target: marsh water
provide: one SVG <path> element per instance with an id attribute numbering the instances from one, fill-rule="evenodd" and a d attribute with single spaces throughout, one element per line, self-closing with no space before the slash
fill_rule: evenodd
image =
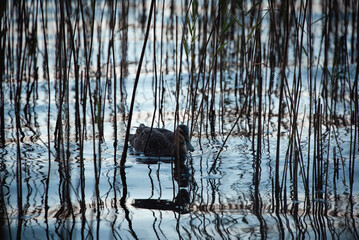
<path id="1" fill-rule="evenodd" d="M 80 2 L 64 1 L 7 1 L 1 15 L 1 146 L 0 150 L 1 206 L 1 237 L 5 239 L 275 239 L 358 239 L 359 212 L 358 119 L 358 40 L 357 35 L 358 3 L 333 3 L 329 1 L 305 1 L 285 3 L 278 1 L 260 1 L 255 4 L 245 1 L 151 1 L 102 1 Z M 129 146 L 124 165 L 119 164 L 123 156 L 127 127 L 132 134 L 141 123 L 171 130 L 178 124 L 187 124 L 195 151 L 188 154 L 185 166 L 177 170 L 172 158 L 150 157 L 136 153 Z M 132 97 L 134 101 L 130 127 L 129 121 Z M 143 64 L 140 56 L 144 47 Z"/>

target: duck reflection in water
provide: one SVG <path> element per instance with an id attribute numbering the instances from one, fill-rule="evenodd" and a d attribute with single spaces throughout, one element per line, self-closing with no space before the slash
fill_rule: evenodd
<path id="1" fill-rule="evenodd" d="M 179 168 L 177 167 L 173 168 L 173 172 L 172 172 L 174 179 L 178 184 L 179 188 L 178 187 L 178 192 L 176 196 L 173 200 L 167 199 L 133 199 L 132 205 L 137 208 L 140 208 L 156 210 L 168 210 L 177 212 L 181 214 L 185 214 L 190 212 L 190 195 L 187 189 L 186 189 L 193 180 L 190 173 L 190 169 L 184 165 Z"/>
<path id="2" fill-rule="evenodd" d="M 190 141 L 189 136 L 189 131 L 187 125 L 179 125 L 175 132 L 166 129 L 160 128 L 152 128 L 148 127 L 141 123 L 137 129 L 135 134 L 131 134 L 129 140 L 131 145 L 136 152 L 142 153 L 147 156 L 158 157 L 175 157 L 177 161 L 182 165 L 189 150 L 190 152 L 195 151 Z"/>
<path id="3" fill-rule="evenodd" d="M 190 200 L 190 196 L 187 190 L 187 189 L 180 188 L 178 193 L 174 200 L 175 201 L 171 201 L 166 199 L 134 199 L 132 203 L 132 206 L 139 208 L 157 210 L 166 210 L 173 211 L 177 212 L 181 214 L 185 214 L 190 212 L 189 206 Z"/>

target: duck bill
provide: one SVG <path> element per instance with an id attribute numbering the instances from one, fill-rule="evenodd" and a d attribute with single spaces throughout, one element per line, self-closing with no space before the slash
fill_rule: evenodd
<path id="1" fill-rule="evenodd" d="M 189 142 L 191 141 L 186 141 L 186 147 L 188 151 L 193 152 L 195 150 L 191 143 Z"/>

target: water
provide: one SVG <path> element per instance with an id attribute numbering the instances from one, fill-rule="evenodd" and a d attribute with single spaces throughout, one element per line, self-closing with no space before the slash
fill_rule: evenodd
<path id="1" fill-rule="evenodd" d="M 172 174 L 171 164 L 165 161 L 147 164 L 146 159 L 130 155 L 126 163 L 125 174 L 128 191 L 124 209 L 120 203 L 123 192 L 120 169 L 113 164 L 112 149 L 107 142 L 103 144 L 101 167 L 98 186 L 100 198 L 99 206 L 96 198 L 93 160 L 90 155 L 84 159 L 85 179 L 85 209 L 80 208 L 81 194 L 81 187 L 79 174 L 80 164 L 77 158 L 76 146 L 72 146 L 70 165 L 71 182 L 69 187 L 70 197 L 72 203 L 70 212 L 65 211 L 68 206 L 60 203 L 65 196 L 63 189 L 64 182 L 59 181 L 60 163 L 52 160 L 48 197 L 48 217 L 44 217 L 45 184 L 48 173 L 47 150 L 40 144 L 24 145 L 23 154 L 27 156 L 23 164 L 23 216 L 18 220 L 18 215 L 15 172 L 15 164 L 10 151 L 3 155 L 6 170 L 1 173 L 5 183 L 3 188 L 6 205 L 9 228 L 12 238 L 20 231 L 21 238 L 28 239 L 58 238 L 61 236 L 66 238 L 75 237 L 87 238 L 91 236 L 150 239 L 161 238 L 212 238 L 217 239 L 224 236 L 228 238 L 256 238 L 301 237 L 354 238 L 357 216 L 350 216 L 358 213 L 357 197 L 358 191 L 354 190 L 354 205 L 347 199 L 347 188 L 342 182 L 342 177 L 337 181 L 338 187 L 328 186 L 329 191 L 327 200 L 314 200 L 312 212 L 304 212 L 304 190 L 300 188 L 300 200 L 296 202 L 291 200 L 291 183 L 287 189 L 287 210 L 277 215 L 273 212 L 272 191 L 274 162 L 270 152 L 263 154 L 259 186 L 254 186 L 253 181 L 255 171 L 253 154 L 248 146 L 250 142 L 244 137 L 234 137 L 228 144 L 232 148 L 224 151 L 216 174 L 207 174 L 215 154 L 214 149 L 202 154 L 195 152 L 187 169 L 183 170 L 180 189 L 179 183 Z M 316 208 L 327 208 L 327 215 L 315 214 Z M 86 146 L 86 151 L 91 151 L 91 146 Z M 257 196 L 256 187 L 260 188 Z"/>
<path id="2" fill-rule="evenodd" d="M 358 141 L 353 139 L 357 127 L 354 122 L 355 108 L 350 91 L 355 91 L 355 64 L 346 64 L 344 81 L 339 76 L 335 80 L 342 83 L 336 92 L 344 91 L 334 105 L 329 104 L 334 97 L 325 98 L 323 58 L 321 50 L 321 35 L 316 30 L 313 41 L 315 58 L 321 60 L 312 69 L 316 86 L 312 94 L 316 102 L 313 106 L 312 125 L 309 124 L 310 90 L 310 73 L 303 59 L 300 99 L 296 111 L 298 118 L 297 150 L 300 154 L 296 171 L 294 154 L 289 155 L 293 138 L 289 96 L 283 99 L 287 107 L 283 113 L 279 151 L 279 176 L 280 196 L 275 193 L 280 70 L 277 66 L 263 68 L 261 148 L 257 153 L 258 96 L 251 97 L 250 114 L 238 115 L 247 95 L 258 94 L 256 85 L 250 86 L 250 70 L 240 74 L 235 41 L 222 51 L 230 57 L 223 57 L 225 71 L 210 72 L 211 58 L 206 58 L 207 72 L 192 71 L 190 63 L 184 53 L 178 97 L 179 120 L 193 127 L 191 141 L 196 150 L 189 155 L 184 168 L 176 169 L 170 158 L 157 159 L 135 154 L 130 148 L 124 168 L 119 166 L 124 144 L 129 108 L 146 25 L 141 19 L 148 16 L 149 1 L 143 9 L 142 2 L 131 3 L 128 9 L 128 18 L 124 23 L 120 17 L 128 7 L 118 4 L 114 44 L 116 51 L 108 57 L 111 35 L 111 3 L 96 2 L 92 55 L 89 68 L 91 100 L 84 98 L 85 86 L 76 93 L 76 81 L 70 37 L 58 39 L 61 5 L 48 1 L 45 13 L 48 26 L 46 32 L 49 55 L 50 82 L 47 81 L 40 3 L 25 2 L 31 15 L 27 28 L 30 32 L 37 25 L 36 61 L 31 54 L 24 56 L 24 80 L 22 86 L 16 85 L 17 75 L 16 55 L 8 49 L 2 84 L 5 125 L 5 146 L 0 148 L 1 188 L 1 236 L 6 239 L 68 239 L 72 238 L 99 239 L 261 239 L 286 238 L 358 239 L 359 209 L 358 163 L 351 166 L 353 157 L 358 158 Z M 179 76 L 180 37 L 185 13 L 179 3 L 171 8 L 170 2 L 165 4 L 164 23 L 175 24 L 164 28 L 161 48 L 162 1 L 157 5 L 156 42 L 151 31 L 136 95 L 132 126 L 150 125 L 155 107 L 156 111 L 154 125 L 173 130 L 177 99 L 176 83 Z M 69 17 L 77 32 L 75 44 L 79 44 L 80 86 L 84 86 L 87 71 L 82 29 L 92 30 L 80 21 L 76 24 L 76 13 Z M 13 18 L 6 23 L 10 28 L 5 42 L 16 50 L 23 49 L 17 30 L 19 25 Z M 295 89 L 298 66 L 292 53 L 286 71 L 289 93 Z M 197 76 L 205 78 L 209 76 L 217 81 L 200 82 L 195 106 L 190 100 L 194 93 L 192 82 Z M 84 144 L 78 139 L 76 117 L 77 95 L 80 99 L 81 136 Z M 313 17 L 317 20 L 312 26 L 317 30 L 322 27 L 320 7 L 315 1 Z M 263 41 L 268 42 L 269 14 L 263 21 Z M 16 110 L 15 89 L 21 89 L 20 111 Z M 92 7 L 85 5 L 83 15 L 90 24 Z M 158 81 L 155 77 L 153 56 L 154 48 L 156 53 Z M 323 109 L 320 115 L 315 114 L 316 105 L 321 100 Z M 209 35 L 202 32 L 196 44 L 200 45 Z M 204 3 L 200 2 L 200 19 L 205 18 Z M 66 39 L 66 50 L 60 49 L 57 41 Z M 100 139 L 99 123 L 103 124 L 103 138 Z M 16 128 L 17 112 L 19 116 L 21 129 Z M 38 79 L 34 81 L 34 64 L 37 68 Z M 7 2 L 10 7 L 7 14 L 18 8 Z M 66 71 L 68 79 L 60 77 L 60 71 Z M 313 126 L 319 115 L 323 117 L 318 125 Z M 239 121 L 226 141 L 226 139 L 239 116 Z M 270 81 L 271 69 L 274 70 L 274 83 Z M 214 106 L 214 125 L 211 110 L 211 100 Z M 118 88 L 114 89 L 114 69 Z M 115 91 L 117 95 L 116 107 L 113 100 Z M 348 53 L 352 50 L 348 36 Z M 336 123 L 328 125 L 327 118 Z M 114 145 L 116 134 L 118 138 L 118 145 Z M 212 27 L 213 21 L 208 19 L 208 25 Z M 37 22 L 34 12 L 38 8 Z M 330 52 L 330 62 L 335 56 Z M 69 93 L 61 97 L 61 91 Z M 238 26 L 233 31 L 240 33 Z M 115 118 L 118 129 L 115 133 Z M 216 131 L 211 135 L 211 126 Z M 246 16 L 247 24 L 251 16 Z M 248 35 L 251 29 L 245 28 Z M 203 116 L 197 114 L 203 110 Z"/>

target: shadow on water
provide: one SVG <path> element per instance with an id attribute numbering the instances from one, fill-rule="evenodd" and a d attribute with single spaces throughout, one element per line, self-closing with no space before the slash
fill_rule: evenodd
<path id="1" fill-rule="evenodd" d="M 2 1 L 0 8 L 0 239 L 100 239 L 188 239 L 281 238 L 358 239 L 359 209 L 358 159 L 359 110 L 358 97 L 359 5 L 357 1 L 238 1 L 186 0 L 181 2 L 160 0 L 114 1 Z M 188 125 L 190 138 L 195 150 L 184 162 L 171 158 L 137 155 L 127 145 L 127 139 L 142 122 L 154 128 L 165 128 L 174 132 L 181 124 Z M 175 133 L 173 145 L 182 137 Z"/>

